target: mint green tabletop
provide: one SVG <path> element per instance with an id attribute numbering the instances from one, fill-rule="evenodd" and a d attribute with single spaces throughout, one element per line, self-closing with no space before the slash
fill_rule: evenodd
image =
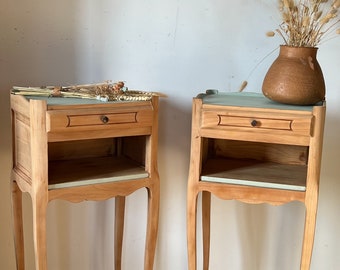
<path id="1" fill-rule="evenodd" d="M 196 97 L 202 99 L 203 104 L 222 105 L 229 106 L 246 107 L 263 108 L 277 109 L 286 110 L 291 110 L 312 111 L 313 106 L 304 106 L 288 105 L 275 102 L 265 97 L 262 93 L 248 92 L 220 92 L 216 90 L 207 90 L 206 94 L 200 94 Z M 321 105 L 321 101 L 320 103 L 315 105 Z"/>
<path id="2" fill-rule="evenodd" d="M 119 103 L 123 103 L 132 102 L 130 101 L 125 101 L 127 100 L 121 101 L 102 101 L 95 99 L 78 98 L 62 97 L 56 97 L 36 96 L 25 96 L 26 99 L 31 100 L 29 99 L 40 100 L 46 100 L 48 106 L 49 105 L 83 105 L 102 104 Z"/>

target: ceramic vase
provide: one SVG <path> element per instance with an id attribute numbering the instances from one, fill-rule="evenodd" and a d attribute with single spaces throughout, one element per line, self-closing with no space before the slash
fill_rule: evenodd
<path id="1" fill-rule="evenodd" d="M 264 79 L 262 87 L 262 92 L 267 98 L 280 103 L 295 105 L 312 105 L 325 99 L 325 84 L 322 71 L 316 57 L 318 49 L 313 47 L 295 47 L 282 45 L 278 56 L 269 69 Z"/>

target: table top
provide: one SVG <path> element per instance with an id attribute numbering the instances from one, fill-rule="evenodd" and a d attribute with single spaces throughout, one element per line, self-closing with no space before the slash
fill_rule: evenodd
<path id="1" fill-rule="evenodd" d="M 28 100 L 32 99 L 37 100 L 46 100 L 48 106 L 49 105 L 84 105 L 103 104 L 107 104 L 126 103 L 137 102 L 136 100 L 132 100 L 112 101 L 103 101 L 95 99 L 80 98 L 60 97 L 54 97 L 34 96 L 26 96 L 24 97 Z"/>
<path id="2" fill-rule="evenodd" d="M 265 108 L 274 109 L 289 110 L 312 111 L 314 106 L 304 106 L 290 105 L 278 103 L 271 100 L 265 97 L 262 93 L 248 92 L 220 92 L 216 90 L 207 90 L 207 93 L 203 94 L 200 94 L 196 97 L 202 99 L 203 104 L 220 105 L 225 106 L 250 107 L 257 108 Z M 319 106 L 322 105 L 322 101 L 315 105 Z"/>

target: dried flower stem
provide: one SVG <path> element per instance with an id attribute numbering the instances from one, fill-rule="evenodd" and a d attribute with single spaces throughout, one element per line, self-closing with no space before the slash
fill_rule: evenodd
<path id="1" fill-rule="evenodd" d="M 135 90 L 128 90 L 125 86 L 123 82 L 112 83 L 110 82 L 103 82 L 105 83 L 94 84 L 78 85 L 63 87 L 13 87 L 12 94 L 18 95 L 29 96 L 55 97 L 70 98 L 93 99 L 104 101 L 133 101 L 150 100 L 154 95 L 161 96 L 165 96 L 160 93 Z"/>
<path id="2" fill-rule="evenodd" d="M 279 0 L 279 9 L 281 13 L 283 22 L 281 23 L 276 31 L 283 39 L 286 45 L 300 47 L 304 46 L 307 47 L 316 47 L 322 40 L 327 33 L 339 33 L 340 31 L 335 28 L 340 24 L 340 20 L 338 17 L 338 12 L 340 9 L 340 0 Z"/>

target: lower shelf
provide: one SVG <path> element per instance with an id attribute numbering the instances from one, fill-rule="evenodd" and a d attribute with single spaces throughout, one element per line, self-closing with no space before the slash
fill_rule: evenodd
<path id="1" fill-rule="evenodd" d="M 203 166 L 202 170 L 201 181 L 216 182 L 221 183 L 250 186 L 268 188 L 281 189 L 299 191 L 305 191 L 306 189 L 307 166 L 282 164 L 252 160 L 224 159 L 209 159 Z"/>
<path id="2" fill-rule="evenodd" d="M 49 182 L 48 189 L 55 189 L 72 187 L 111 182 L 128 180 L 141 179 L 149 177 L 148 171 L 147 173 L 144 167 L 137 163 L 129 159 L 122 157 L 98 157 L 94 158 L 88 158 L 58 161 L 53 161 L 49 162 Z"/>

